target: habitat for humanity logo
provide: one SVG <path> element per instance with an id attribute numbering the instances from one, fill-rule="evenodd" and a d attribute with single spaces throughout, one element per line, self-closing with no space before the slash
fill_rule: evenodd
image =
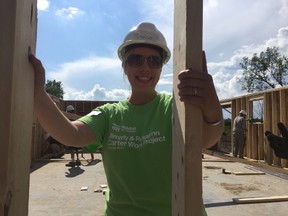
<path id="1" fill-rule="evenodd" d="M 112 130 L 116 131 L 117 132 L 127 132 L 132 133 L 136 132 L 136 127 L 130 127 L 122 125 L 121 126 L 114 123 L 112 125 Z"/>

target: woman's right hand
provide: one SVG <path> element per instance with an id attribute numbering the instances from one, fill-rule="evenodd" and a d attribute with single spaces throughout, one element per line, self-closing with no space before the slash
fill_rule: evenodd
<path id="1" fill-rule="evenodd" d="M 40 60 L 33 55 L 29 55 L 29 59 L 34 69 L 35 76 L 34 101 L 34 113 L 43 128 L 48 132 L 57 140 L 63 144 L 71 146 L 82 147 L 93 142 L 96 138 L 92 130 L 85 124 L 79 121 L 72 122 L 68 119 L 63 114 L 47 93 L 46 94 L 45 87 L 45 70 Z"/>
<path id="2" fill-rule="evenodd" d="M 33 67 L 34 71 L 34 80 L 35 96 L 39 93 L 46 90 L 45 89 L 44 87 L 45 85 L 45 70 L 42 64 L 42 62 L 33 55 L 29 55 L 29 60 Z"/>

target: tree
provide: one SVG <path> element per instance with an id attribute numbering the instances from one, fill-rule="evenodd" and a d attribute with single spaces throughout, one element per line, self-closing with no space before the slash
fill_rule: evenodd
<path id="1" fill-rule="evenodd" d="M 64 93 L 64 92 L 61 81 L 56 82 L 58 81 L 55 80 L 51 81 L 52 80 L 47 80 L 47 83 L 45 85 L 46 92 L 61 99 L 63 99 Z"/>
<path id="2" fill-rule="evenodd" d="M 280 86 L 285 86 L 287 83 L 285 79 L 288 73 L 288 60 L 286 56 L 280 56 L 280 54 L 277 47 L 271 47 L 273 48 L 268 47 L 265 52 L 261 52 L 259 56 L 255 53 L 251 59 L 247 57 L 243 57 L 240 65 L 244 71 L 243 72 L 243 76 L 238 80 L 242 85 L 242 90 L 246 90 L 250 93 L 255 92 L 262 91 Z"/>

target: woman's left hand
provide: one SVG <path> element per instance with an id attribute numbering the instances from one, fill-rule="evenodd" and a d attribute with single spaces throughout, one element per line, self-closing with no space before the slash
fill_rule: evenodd
<path id="1" fill-rule="evenodd" d="M 202 70 L 204 71 L 198 71 L 191 68 L 181 71 L 178 76 L 179 80 L 179 84 L 178 85 L 180 100 L 189 105 L 193 105 L 199 107 L 202 111 L 205 120 L 209 122 L 209 121 L 213 122 L 217 117 L 219 120 L 219 111 L 221 110 L 221 106 L 214 86 L 212 76 L 208 73 L 205 53 L 203 50 L 203 54 L 202 63 L 203 63 Z"/>

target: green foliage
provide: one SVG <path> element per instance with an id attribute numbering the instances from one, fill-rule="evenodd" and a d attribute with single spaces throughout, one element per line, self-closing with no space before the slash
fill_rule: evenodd
<path id="1" fill-rule="evenodd" d="M 52 80 L 47 80 L 47 83 L 45 85 L 46 92 L 54 96 L 60 98 L 58 99 L 63 99 L 64 93 L 64 92 L 61 81 L 56 82 L 58 81 L 55 80 L 51 81 Z"/>
<path id="2" fill-rule="evenodd" d="M 244 71 L 243 70 L 243 75 L 239 80 L 242 86 L 242 90 L 246 90 L 250 93 L 255 92 L 262 91 L 273 88 L 277 86 L 285 86 L 287 83 L 285 79 L 288 73 L 288 60 L 286 56 L 281 56 L 277 47 L 271 47 L 273 48 L 268 47 L 265 52 L 261 52 L 259 56 L 255 53 L 251 59 L 247 57 L 243 57 L 240 65 Z"/>

